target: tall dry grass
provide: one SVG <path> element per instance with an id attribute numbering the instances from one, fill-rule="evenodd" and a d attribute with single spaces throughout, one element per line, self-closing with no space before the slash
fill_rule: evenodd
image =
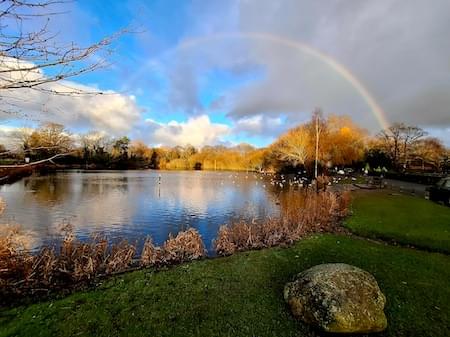
<path id="1" fill-rule="evenodd" d="M 348 208 L 350 201 L 350 196 L 348 193 L 340 194 L 329 192 L 321 192 L 317 193 L 310 190 L 303 191 L 293 191 L 280 195 L 280 200 L 281 215 L 276 218 L 272 218 L 260 223 L 249 223 L 242 221 L 227 225 L 221 227 L 214 243 L 215 252 L 219 255 L 230 255 L 237 251 L 242 251 L 282 245 L 287 245 L 292 243 L 311 233 L 326 232 L 333 232 L 338 229 L 340 220 L 347 215 Z"/>
<path id="2" fill-rule="evenodd" d="M 33 257 L 28 254 L 24 251 L 25 244 L 22 240 L 20 229 L 16 226 L 4 226 L 0 235 L 0 296 L 3 289 L 11 288 L 22 283 L 26 282 L 31 272 L 34 260 Z"/>
<path id="3" fill-rule="evenodd" d="M 106 238 L 98 235 L 85 242 L 79 241 L 74 234 L 71 226 L 67 225 L 62 228 L 63 239 L 58 250 L 53 247 L 45 247 L 37 254 L 29 253 L 26 235 L 21 231 L 19 226 L 2 225 L 0 233 L 0 298 L 14 298 L 21 295 L 32 295 L 38 293 L 46 293 L 51 290 L 68 288 L 91 281 L 100 276 L 113 274 L 142 266 L 157 266 L 180 263 L 201 258 L 207 254 L 201 237 L 197 230 L 191 228 L 174 236 L 170 235 L 168 240 L 160 247 L 154 246 L 150 237 L 145 243 L 140 259 L 135 259 L 136 251 L 136 245 L 124 240 L 111 246 Z M 5 209 L 5 205 L 0 198 L 0 214 Z"/>
<path id="4" fill-rule="evenodd" d="M 95 236 L 86 242 L 79 241 L 73 233 L 73 229 L 69 226 L 63 227 L 63 239 L 58 250 L 52 247 L 45 247 L 37 254 L 29 254 L 26 235 L 16 226 L 0 225 L 0 297 L 6 296 L 28 295 L 52 290 L 69 288 L 81 283 L 87 283 L 102 275 L 109 275 L 138 267 L 171 265 L 206 257 L 206 250 L 201 236 L 197 230 L 191 228 L 174 236 L 170 235 L 162 246 L 155 246 L 150 237 L 145 241 L 140 258 L 135 260 L 136 245 L 124 241 L 111 245 L 105 237 Z M 281 212 L 279 217 L 268 219 L 262 222 L 250 222 L 240 221 L 220 228 L 214 244 L 217 255 L 229 255 L 239 251 L 290 244 L 311 233 L 336 231 L 339 222 L 347 213 L 350 198 L 349 194 L 339 194 L 328 192 L 315 192 L 307 190 L 302 192 L 298 191 L 290 191 L 279 196 Z M 0 215 L 6 205 L 0 199 Z"/>
<path id="5" fill-rule="evenodd" d="M 17 227 L 9 227 L 6 233 L 0 236 L 0 294 L 9 295 L 31 294 L 42 291 L 46 292 L 51 289 L 64 288 L 68 286 L 92 280 L 97 276 L 117 273 L 129 269 L 132 265 L 136 250 L 135 246 L 124 241 L 110 246 L 105 238 L 97 236 L 86 242 L 80 242 L 73 234 L 71 230 L 67 232 L 61 244 L 59 251 L 52 247 L 44 247 L 38 254 L 31 254 L 20 240 L 23 236 Z"/>
<path id="6" fill-rule="evenodd" d="M 203 242 L 201 236 L 198 231 L 192 228 L 190 228 L 183 232 L 179 232 L 174 238 L 171 233 L 168 240 L 166 240 L 162 247 L 155 246 L 150 238 L 145 241 L 141 256 L 141 264 L 144 266 L 155 266 L 173 264 L 200 259 L 206 255 L 206 250 Z"/>
<path id="7" fill-rule="evenodd" d="M 33 261 L 33 257 L 24 252 L 27 246 L 26 238 L 21 232 L 19 226 L 1 225 L 0 228 L 0 296 L 4 289 L 6 289 L 26 281 L 32 269 Z M 0 215 L 4 212 L 6 205 L 2 199 L 0 199 Z"/>

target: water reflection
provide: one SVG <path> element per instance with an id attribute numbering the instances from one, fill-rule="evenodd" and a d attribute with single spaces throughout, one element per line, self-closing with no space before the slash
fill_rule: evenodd
<path id="1" fill-rule="evenodd" d="M 125 171 L 66 171 L 42 177 L 28 177 L 12 185 L 1 186 L 0 191 L 8 206 L 2 220 L 20 224 L 35 236 L 36 247 L 53 242 L 60 234 L 60 224 L 68 222 L 72 224 L 77 235 L 83 239 L 94 233 L 103 233 L 112 238 L 126 238 L 132 241 L 142 242 L 147 235 L 151 235 L 156 243 L 160 244 L 171 234 L 190 227 L 198 228 L 209 250 L 220 225 L 227 223 L 239 217 L 261 219 L 279 212 L 275 201 L 279 192 L 272 188 L 272 193 L 260 177 L 252 174 L 223 172 Z"/>

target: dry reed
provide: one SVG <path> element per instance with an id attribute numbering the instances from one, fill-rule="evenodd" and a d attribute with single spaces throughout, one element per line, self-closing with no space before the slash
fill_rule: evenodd
<path id="1" fill-rule="evenodd" d="M 154 266 L 162 264 L 164 260 L 163 256 L 163 252 L 161 248 L 154 245 L 152 240 L 149 236 L 149 238 L 147 238 L 144 244 L 141 254 L 141 260 L 140 258 L 141 265 L 145 267 L 150 266 Z"/>
<path id="2" fill-rule="evenodd" d="M 198 259 L 206 256 L 205 246 L 198 231 L 191 228 L 174 236 L 170 235 L 161 247 L 155 246 L 150 237 L 145 241 L 139 261 L 134 260 L 136 246 L 125 241 L 111 246 L 105 237 L 95 236 L 86 242 L 79 241 L 73 233 L 73 229 L 68 225 L 63 228 L 64 237 L 58 252 L 53 247 L 45 247 L 37 254 L 30 254 L 28 250 L 27 237 L 17 226 L 2 225 L 0 235 L 0 296 L 30 295 L 40 291 L 47 292 L 52 289 L 62 289 L 73 286 L 81 282 L 89 282 L 101 275 L 106 275 L 124 271 L 134 267 L 158 266 L 175 264 Z M 293 191 L 279 195 L 281 212 L 279 217 L 271 218 L 259 223 L 240 221 L 227 226 L 221 226 L 214 244 L 217 255 L 229 255 L 239 251 L 290 244 L 311 233 L 335 231 L 338 227 L 339 222 L 347 213 L 350 197 L 348 193 L 338 194 L 325 191 L 317 193 L 309 190 L 303 192 Z M 5 207 L 4 202 L 0 199 L 0 215 Z"/>
<path id="3" fill-rule="evenodd" d="M 6 231 L 0 236 L 0 294 L 7 295 L 34 294 L 37 290 L 46 291 L 57 288 L 64 288 L 71 285 L 92 280 L 99 275 L 110 274 L 126 270 L 132 266 L 136 249 L 135 246 L 124 241 L 110 247 L 105 237 L 93 236 L 89 242 L 81 242 L 74 236 L 71 227 L 64 227 L 65 235 L 58 254 L 53 247 L 45 247 L 37 254 L 30 254 L 20 239 L 24 237 L 18 227 L 8 226 Z"/>
<path id="4" fill-rule="evenodd" d="M 18 284 L 25 282 L 29 276 L 32 269 L 33 261 L 33 257 L 26 253 L 25 253 L 23 248 L 26 244 L 21 240 L 20 229 L 16 226 L 6 226 L 2 231 L 2 235 L 0 235 L 0 295 L 6 289 L 13 288 Z"/>
<path id="5" fill-rule="evenodd" d="M 129 244 L 125 239 L 118 244 L 112 246 L 111 253 L 106 262 L 106 274 L 108 274 L 125 271 L 127 269 L 131 266 L 136 250 L 135 245 Z"/>
<path id="6" fill-rule="evenodd" d="M 141 256 L 141 264 L 144 266 L 153 266 L 173 264 L 200 259 L 206 255 L 206 250 L 200 234 L 195 228 L 189 228 L 188 230 L 180 232 L 174 238 L 171 233 L 168 240 L 166 240 L 162 247 L 156 247 L 150 238 L 145 241 Z"/>
<path id="7" fill-rule="evenodd" d="M 322 232 L 332 232 L 338 229 L 339 222 L 347 213 L 350 197 L 348 193 L 340 194 L 329 192 L 321 192 L 317 193 L 310 190 L 303 191 L 305 192 L 293 191 L 280 195 L 280 200 L 281 215 L 277 218 L 272 218 L 260 223 L 248 223 L 244 221 L 237 222 L 230 225 L 221 226 L 214 244 L 215 251 L 219 255 L 230 255 L 237 251 L 242 251 L 274 246 L 291 244 L 308 234 Z"/>

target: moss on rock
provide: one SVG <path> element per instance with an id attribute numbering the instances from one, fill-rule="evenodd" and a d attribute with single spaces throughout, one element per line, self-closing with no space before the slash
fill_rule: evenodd
<path id="1" fill-rule="evenodd" d="M 284 291 L 284 297 L 295 316 L 305 322 L 319 327 L 328 332 L 349 333 L 366 333 L 383 331 L 387 326 L 387 320 L 383 310 L 386 300 L 375 279 L 370 273 L 350 265 L 338 263 L 318 265 L 298 274 L 293 282 L 286 284 Z"/>

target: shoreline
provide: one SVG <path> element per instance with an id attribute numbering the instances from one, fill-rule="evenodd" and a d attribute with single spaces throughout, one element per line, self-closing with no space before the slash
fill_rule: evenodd
<path id="1" fill-rule="evenodd" d="M 45 174 L 60 171 L 70 170 L 91 171 L 141 171 L 148 170 L 166 172 L 164 171 L 174 172 L 181 171 L 192 172 L 196 171 L 213 172 L 238 172 L 257 173 L 276 174 L 276 172 L 248 170 L 242 169 L 211 170 L 207 169 L 198 170 L 194 169 L 156 169 L 148 167 L 129 167 L 125 168 L 119 167 L 110 167 L 87 165 L 76 165 L 44 165 L 40 166 L 18 167 L 4 168 L 0 169 L 0 185 L 8 184 L 12 184 L 24 178 L 34 174 L 45 175 Z"/>

